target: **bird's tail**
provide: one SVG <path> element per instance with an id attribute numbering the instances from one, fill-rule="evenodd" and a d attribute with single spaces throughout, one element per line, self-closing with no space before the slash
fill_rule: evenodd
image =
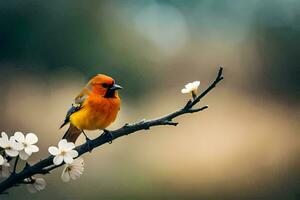
<path id="1" fill-rule="evenodd" d="M 74 144 L 81 133 L 82 131 L 75 127 L 74 125 L 70 124 L 69 128 L 68 129 L 65 134 L 64 133 L 63 139 L 67 139 L 68 142 L 73 142 Z"/>

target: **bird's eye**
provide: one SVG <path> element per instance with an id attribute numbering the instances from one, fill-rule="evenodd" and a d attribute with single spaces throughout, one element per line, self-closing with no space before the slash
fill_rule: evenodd
<path id="1" fill-rule="evenodd" d="M 105 83 L 104 84 L 103 82 L 102 87 L 107 88 L 108 88 L 109 85 Z"/>

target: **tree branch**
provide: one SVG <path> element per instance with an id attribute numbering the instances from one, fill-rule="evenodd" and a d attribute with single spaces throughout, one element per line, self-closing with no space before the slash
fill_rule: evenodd
<path id="1" fill-rule="evenodd" d="M 204 97 L 223 79 L 222 73 L 224 68 L 220 67 L 217 76 L 207 89 L 203 91 L 200 95 L 196 96 L 194 95 L 192 100 L 189 100 L 184 107 L 176 111 L 169 114 L 156 119 L 148 120 L 143 120 L 139 122 L 131 124 L 126 124 L 122 127 L 116 130 L 110 132 L 110 134 L 104 134 L 90 141 L 89 140 L 89 144 L 85 143 L 75 148 L 78 152 L 79 156 L 88 152 L 93 148 L 96 148 L 106 143 L 111 142 L 112 138 L 114 140 L 120 137 L 142 130 L 147 130 L 155 126 L 169 125 L 174 126 L 178 125 L 178 123 L 173 121 L 173 119 L 179 116 L 190 113 L 194 113 L 202 111 L 208 108 L 208 106 L 204 106 L 200 108 L 192 108 Z M 31 166 L 27 165 L 23 170 L 18 173 L 14 173 L 4 181 L 0 183 L 0 193 L 4 193 L 8 189 L 15 185 L 24 183 L 24 179 L 29 178 L 37 174 L 46 174 L 55 169 L 63 165 L 63 164 L 57 166 L 53 165 L 53 156 L 49 156 L 42 160 Z"/>

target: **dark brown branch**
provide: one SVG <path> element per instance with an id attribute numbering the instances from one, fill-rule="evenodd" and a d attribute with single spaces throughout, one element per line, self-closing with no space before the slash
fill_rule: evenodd
<path id="1" fill-rule="evenodd" d="M 110 134 L 104 134 L 89 142 L 89 144 L 85 143 L 75 148 L 78 152 L 79 156 L 88 152 L 91 151 L 91 147 L 96 148 L 106 143 L 111 142 L 111 138 L 116 139 L 123 136 L 142 130 L 147 130 L 154 126 L 169 125 L 175 126 L 179 124 L 173 121 L 173 119 L 179 116 L 190 113 L 194 113 L 202 111 L 208 108 L 208 105 L 200 108 L 193 108 L 196 104 L 214 88 L 223 78 L 222 73 L 224 68 L 220 67 L 217 77 L 215 79 L 207 89 L 197 96 L 194 95 L 192 100 L 189 100 L 186 105 L 182 108 L 165 116 L 156 119 L 148 120 L 143 120 L 139 122 L 131 124 L 126 124 L 122 127 L 116 130 L 110 132 Z M 14 185 L 23 183 L 25 178 L 29 178 L 37 174 L 46 174 L 55 169 L 63 165 L 63 164 L 57 166 L 53 165 L 53 156 L 49 156 L 42 160 L 31 166 L 27 165 L 21 172 L 13 174 L 7 179 L 0 183 L 0 194 L 5 192 L 8 189 L 14 186 Z"/>

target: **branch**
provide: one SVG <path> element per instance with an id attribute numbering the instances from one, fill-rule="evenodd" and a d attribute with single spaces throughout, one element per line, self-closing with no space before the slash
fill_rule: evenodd
<path id="1" fill-rule="evenodd" d="M 195 108 L 193 107 L 214 88 L 223 78 L 222 73 L 224 68 L 220 67 L 217 76 L 207 89 L 197 96 L 193 95 L 193 100 L 189 100 L 184 107 L 176 111 L 169 114 L 156 119 L 148 120 L 143 120 L 139 122 L 131 124 L 126 124 L 122 127 L 116 130 L 108 132 L 110 134 L 103 134 L 95 139 L 89 141 L 89 145 L 87 142 L 75 148 L 78 152 L 79 156 L 88 152 L 92 150 L 90 149 L 96 148 L 106 143 L 108 143 L 120 137 L 125 136 L 138 131 L 143 130 L 148 130 L 152 127 L 166 125 L 175 126 L 179 124 L 173 121 L 173 119 L 179 116 L 190 113 L 194 113 L 202 111 L 208 108 L 208 106 L 204 106 L 200 108 Z M 24 179 L 29 178 L 37 174 L 46 174 L 55 169 L 63 165 L 63 164 L 57 166 L 53 165 L 53 156 L 49 156 L 42 160 L 31 166 L 27 165 L 22 171 L 18 173 L 14 173 L 7 179 L 0 183 L 0 194 L 4 192 L 15 185 L 24 183 Z"/>

